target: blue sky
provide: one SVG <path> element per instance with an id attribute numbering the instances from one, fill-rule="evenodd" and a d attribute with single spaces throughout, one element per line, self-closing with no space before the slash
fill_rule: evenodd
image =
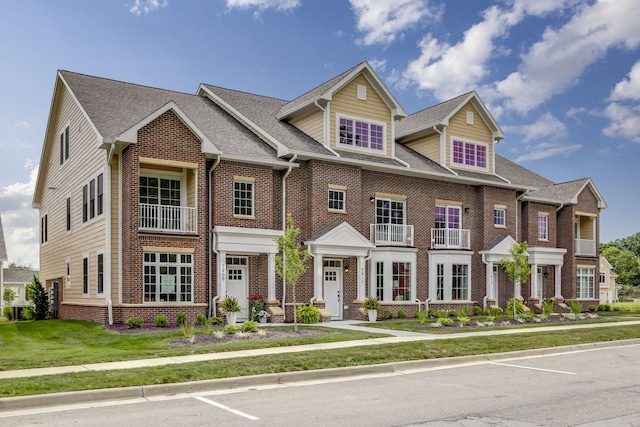
<path id="1" fill-rule="evenodd" d="M 57 69 L 61 69 L 190 93 L 194 93 L 201 82 L 290 100 L 362 61 L 367 59 L 409 114 L 475 88 L 507 135 L 497 148 L 499 153 L 558 183 L 591 176 L 609 206 L 601 215 L 601 242 L 606 242 L 639 232 L 640 94 L 640 5 L 637 0 L 321 0 L 214 0 L 210 1 L 136 0 L 87 1 L 83 0 L 0 0 L 0 55 L 2 66 L 0 85 L 0 208 L 10 261 L 38 266 L 38 212 L 30 207 Z"/>

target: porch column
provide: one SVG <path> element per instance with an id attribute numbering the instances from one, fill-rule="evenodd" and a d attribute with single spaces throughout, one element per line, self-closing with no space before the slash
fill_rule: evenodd
<path id="1" fill-rule="evenodd" d="M 267 299 L 271 301 L 276 299 L 276 290 L 275 257 L 275 253 L 268 253 L 268 286 Z"/>
<path id="2" fill-rule="evenodd" d="M 226 297 L 226 290 L 227 292 L 226 283 L 226 252 L 220 250 L 218 253 L 217 265 L 218 263 L 217 274 L 217 286 L 218 290 L 217 295 L 222 299 Z"/>
<path id="3" fill-rule="evenodd" d="M 495 299 L 494 291 L 493 276 L 493 263 L 494 262 L 490 261 L 486 263 L 486 268 L 485 272 L 486 276 L 485 282 L 486 280 L 486 291 L 485 291 L 487 299 Z"/>
<path id="4" fill-rule="evenodd" d="M 560 265 L 555 265 L 555 297 L 559 297 L 562 298 L 561 289 L 561 270 L 562 266 Z"/>
<path id="5" fill-rule="evenodd" d="M 366 291 L 365 287 L 366 281 L 366 271 L 365 267 L 366 263 L 364 256 L 357 256 L 357 297 L 356 299 L 361 301 L 366 299 Z"/>
<path id="6" fill-rule="evenodd" d="M 538 265 L 536 264 L 532 264 L 531 269 L 531 297 L 533 298 L 537 298 L 539 297 L 538 286 L 539 288 L 538 277 L 538 272 L 537 274 Z"/>
<path id="7" fill-rule="evenodd" d="M 323 259 L 322 255 L 316 255 L 314 258 L 314 294 L 317 300 L 324 301 L 323 290 Z"/>

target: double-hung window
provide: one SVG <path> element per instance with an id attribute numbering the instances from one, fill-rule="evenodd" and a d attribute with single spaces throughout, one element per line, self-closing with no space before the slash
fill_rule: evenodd
<path id="1" fill-rule="evenodd" d="M 255 179 L 250 177 L 234 177 L 234 196 L 233 200 L 234 212 L 234 216 L 239 217 L 244 217 L 253 218 L 255 214 L 254 207 Z"/>
<path id="2" fill-rule="evenodd" d="M 104 294 L 104 253 L 101 252 L 97 254 L 97 280 L 96 284 L 97 290 L 97 294 L 100 295 Z"/>
<path id="3" fill-rule="evenodd" d="M 82 191 L 82 200 L 83 206 L 82 210 L 83 214 L 83 222 L 88 222 L 102 215 L 104 211 L 103 182 L 103 174 L 101 173 L 90 179 L 88 183 L 83 186 Z"/>
<path id="4" fill-rule="evenodd" d="M 493 217 L 493 222 L 495 227 L 499 227 L 501 228 L 506 226 L 506 206 L 496 205 L 494 206 Z"/>
<path id="5" fill-rule="evenodd" d="M 60 135 L 60 146 L 59 144 L 60 150 L 60 165 L 64 164 L 69 158 L 70 143 L 69 142 L 69 126 L 67 126 L 64 131 Z"/>
<path id="6" fill-rule="evenodd" d="M 337 186 L 330 185 L 328 191 L 328 209 L 331 211 L 344 212 L 346 211 L 345 202 L 345 187 Z"/>
<path id="7" fill-rule="evenodd" d="M 487 144 L 463 140 L 455 138 L 452 142 L 451 160 L 453 165 L 482 170 L 484 171 L 488 170 L 488 165 L 487 161 L 488 155 L 488 148 Z"/>
<path id="8" fill-rule="evenodd" d="M 71 230 L 71 199 L 70 197 L 66 199 L 66 230 L 69 231 Z"/>
<path id="9" fill-rule="evenodd" d="M 189 253 L 179 253 L 145 252 L 143 259 L 144 302 L 150 303 L 161 302 L 193 302 L 193 254 Z"/>
<path id="10" fill-rule="evenodd" d="M 549 239 L 548 230 L 548 223 L 549 215 L 546 213 L 539 213 L 538 216 L 537 222 L 538 236 L 538 240 L 546 241 Z"/>
<path id="11" fill-rule="evenodd" d="M 83 295 L 88 296 L 89 292 L 89 259 L 88 255 L 83 255 L 83 261 L 82 259 L 83 265 L 83 284 L 82 291 Z"/>
<path id="12" fill-rule="evenodd" d="M 577 298 L 582 299 L 590 299 L 594 298 L 594 292 L 595 270 L 594 268 L 582 267 L 577 267 Z"/>
<path id="13" fill-rule="evenodd" d="M 41 235 L 41 244 L 47 243 L 48 241 L 48 214 L 45 214 L 41 216 L 41 225 L 40 229 Z"/>
<path id="14" fill-rule="evenodd" d="M 386 125 L 383 123 L 348 117 L 338 116 L 338 146 L 347 147 L 360 150 L 382 153 L 385 149 L 385 131 Z"/>

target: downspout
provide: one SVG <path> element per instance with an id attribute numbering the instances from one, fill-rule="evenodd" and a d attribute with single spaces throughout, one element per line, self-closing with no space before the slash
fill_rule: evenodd
<path id="1" fill-rule="evenodd" d="M 105 300 L 107 305 L 108 313 L 108 324 L 113 326 L 113 305 L 111 297 L 112 288 L 111 279 L 111 256 L 112 258 L 111 246 L 111 164 L 116 144 L 116 140 L 111 140 L 109 148 L 105 173 L 107 179 L 105 179 L 103 185 L 105 185 L 109 196 L 104 199 L 108 201 L 104 210 L 106 234 L 105 239 L 105 250 L 106 254 L 103 266 L 105 267 L 106 279 Z"/>
<path id="2" fill-rule="evenodd" d="M 428 314 L 429 307 L 429 303 L 430 303 L 432 299 L 430 297 L 426 299 L 424 303 L 425 305 L 425 314 Z"/>
<path id="3" fill-rule="evenodd" d="M 341 157 L 339 156 L 341 155 L 331 148 L 329 143 L 328 142 L 329 136 L 328 131 L 329 133 L 329 127 L 327 122 L 326 113 L 326 109 L 319 105 L 318 100 L 314 101 L 314 105 L 320 109 L 324 114 L 323 113 L 324 119 L 324 128 L 325 130 L 324 135 L 324 139 L 323 144 L 325 148 L 337 157 Z"/>
<path id="4" fill-rule="evenodd" d="M 216 160 L 209 170 L 209 180 L 208 184 L 209 198 L 209 210 L 208 214 L 209 220 L 209 233 L 210 251 L 208 251 L 208 300 L 212 302 L 209 305 L 209 313 L 208 318 L 211 318 L 216 312 L 215 306 L 216 302 L 219 298 L 219 294 L 212 298 L 212 276 L 213 272 L 212 263 L 213 259 L 211 254 L 212 252 L 216 254 L 216 259 L 219 260 L 219 254 L 215 248 L 215 236 L 213 232 L 212 222 L 213 208 L 212 186 L 213 178 L 213 170 L 216 168 L 220 161 L 220 155 L 216 159 Z"/>
<path id="5" fill-rule="evenodd" d="M 440 166 L 441 166 L 448 171 L 454 175 L 456 176 L 460 175 L 458 173 L 446 166 L 446 162 L 442 161 L 442 157 L 441 156 Z M 443 143 L 444 134 L 439 130 L 438 130 L 436 125 L 435 124 L 432 128 L 440 135 L 441 144 L 439 145 L 442 147 L 447 145 Z"/>
<path id="6" fill-rule="evenodd" d="M 486 268 L 485 266 L 485 281 L 487 277 L 487 272 L 488 263 L 486 260 L 485 253 L 482 253 L 481 259 L 483 264 L 485 264 Z M 485 308 L 487 307 L 487 303 L 488 297 L 486 290 L 487 288 L 485 283 L 485 295 L 483 298 L 483 308 Z M 516 223 L 517 225 L 517 220 Z"/>
<path id="7" fill-rule="evenodd" d="M 297 154 L 294 154 L 292 158 L 289 160 L 289 164 L 288 168 L 283 177 L 282 182 L 282 226 L 283 234 L 286 230 L 286 180 L 291 172 L 293 167 L 293 163 L 297 158 Z M 282 279 L 283 287 L 282 302 L 281 304 L 283 312 L 283 320 L 286 320 L 285 300 L 286 298 L 286 256 L 283 255 L 282 266 L 283 277 Z"/>
<path id="8" fill-rule="evenodd" d="M 518 202 L 520 202 L 522 198 L 528 194 L 530 190 L 526 190 L 523 194 L 517 197 L 516 202 L 517 200 L 516 213 L 516 234 L 515 238 L 516 242 L 519 242 L 519 217 L 518 212 L 519 214 L 520 207 Z"/>
<path id="9" fill-rule="evenodd" d="M 317 298 L 317 296 L 315 292 L 315 270 L 314 272 L 314 294 L 309 303 L 310 305 L 314 305 L 315 302 Z M 314 265 L 315 267 L 315 262 L 316 254 L 313 254 L 310 249 L 310 245 L 307 245 L 307 251 L 309 254 L 314 260 Z"/>

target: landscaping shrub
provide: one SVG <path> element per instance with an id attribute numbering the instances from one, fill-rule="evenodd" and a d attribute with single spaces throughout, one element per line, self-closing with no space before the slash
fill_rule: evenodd
<path id="1" fill-rule="evenodd" d="M 593 313 L 597 312 L 597 306 L 595 305 L 589 305 L 588 307 L 588 311 L 591 313 Z"/>
<path id="2" fill-rule="evenodd" d="M 143 322 L 142 318 L 136 316 L 132 316 L 127 318 L 125 323 L 127 328 L 130 329 L 141 328 L 143 324 Z"/>
<path id="3" fill-rule="evenodd" d="M 452 309 L 448 311 L 448 316 L 451 317 L 456 317 L 458 316 L 458 312 L 455 310 Z"/>
<path id="4" fill-rule="evenodd" d="M 23 320 L 32 320 L 34 316 L 35 312 L 34 308 L 30 306 L 27 306 L 23 308 L 22 312 L 22 316 Z"/>
<path id="5" fill-rule="evenodd" d="M 13 315 L 13 311 L 11 307 L 4 307 L 3 312 L 4 317 L 8 320 L 12 320 Z"/>
<path id="6" fill-rule="evenodd" d="M 418 319 L 419 319 L 419 313 L 421 313 L 421 311 L 417 309 L 415 310 L 414 310 L 413 314 L 413 318 Z"/>
<path id="7" fill-rule="evenodd" d="M 474 316 L 478 316 L 482 314 L 483 312 L 483 308 L 477 305 L 474 305 L 472 308 L 472 313 Z"/>
<path id="8" fill-rule="evenodd" d="M 542 303 L 542 318 L 544 319 L 548 319 L 551 315 L 553 311 L 554 303 L 555 302 L 551 299 L 545 299 Z"/>
<path id="9" fill-rule="evenodd" d="M 240 326 L 240 330 L 243 332 L 256 332 L 258 329 L 258 322 L 254 321 L 246 321 Z"/>
<path id="10" fill-rule="evenodd" d="M 224 333 L 229 334 L 234 334 L 239 331 L 239 327 L 235 325 L 225 325 L 223 329 Z"/>
<path id="11" fill-rule="evenodd" d="M 385 319 L 391 319 L 395 316 L 394 315 L 393 311 L 389 310 L 385 310 L 384 315 Z"/>
<path id="12" fill-rule="evenodd" d="M 520 315 L 524 313 L 525 312 L 525 308 L 524 304 L 521 300 L 512 298 L 508 300 L 506 312 L 508 317 L 512 317 Z M 514 307 L 514 303 L 515 301 L 515 305 Z"/>
<path id="13" fill-rule="evenodd" d="M 406 312 L 406 311 L 401 309 L 399 310 L 398 310 L 397 314 L 398 318 L 405 318 L 407 317 Z"/>
<path id="14" fill-rule="evenodd" d="M 426 322 L 426 316 L 424 312 L 419 310 L 415 310 L 417 311 L 413 315 L 419 320 L 420 324 L 425 324 Z"/>
<path id="15" fill-rule="evenodd" d="M 168 324 L 168 320 L 166 316 L 164 315 L 159 315 L 155 317 L 154 321 L 154 325 L 157 327 L 166 327 Z"/>
<path id="16" fill-rule="evenodd" d="M 468 317 L 468 308 L 466 307 L 462 307 L 459 311 L 457 315 L 457 317 Z"/>
<path id="17" fill-rule="evenodd" d="M 429 308 L 427 311 L 427 316 L 430 318 L 432 318 L 436 316 L 435 311 L 433 308 Z"/>
<path id="18" fill-rule="evenodd" d="M 199 313 L 196 318 L 196 324 L 200 326 L 204 326 L 207 322 L 207 319 L 205 315 L 201 313 Z"/>
<path id="19" fill-rule="evenodd" d="M 224 323 L 222 318 L 220 317 L 212 317 L 209 319 L 209 323 L 212 325 L 220 325 Z"/>
<path id="20" fill-rule="evenodd" d="M 35 320 L 43 320 L 48 317 L 49 307 L 48 297 L 45 289 L 39 280 L 38 276 L 33 276 L 32 281 L 26 288 L 26 298 L 34 303 L 34 309 L 35 307 L 34 316 Z"/>
<path id="21" fill-rule="evenodd" d="M 187 318 L 186 313 L 182 312 L 178 312 L 176 316 L 176 325 L 181 326 L 185 324 L 187 322 Z"/>
<path id="22" fill-rule="evenodd" d="M 321 318 L 320 312 L 318 308 L 312 305 L 308 304 L 304 304 L 299 306 L 297 310 L 297 316 L 300 323 L 307 324 L 311 324 L 319 322 Z"/>

